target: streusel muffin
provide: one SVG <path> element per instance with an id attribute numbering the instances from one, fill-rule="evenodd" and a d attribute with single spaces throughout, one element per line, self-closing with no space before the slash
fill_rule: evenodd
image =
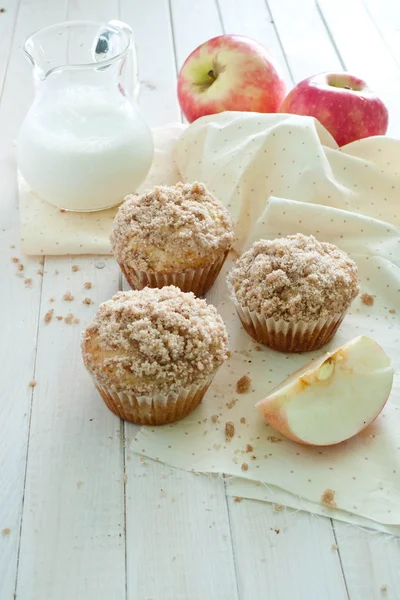
<path id="1" fill-rule="evenodd" d="M 111 238 L 111 243 L 114 254 L 125 276 L 132 288 L 141 289 L 146 286 L 159 288 L 168 285 L 176 285 L 183 291 L 192 291 L 198 296 L 205 294 L 215 281 L 229 251 L 233 240 L 233 227 L 228 211 L 201 183 L 196 182 L 189 184 L 179 183 L 173 186 L 156 186 L 142 194 L 129 196 L 121 206 L 116 216 Z"/>
<path id="2" fill-rule="evenodd" d="M 158 425 L 177 421 L 192 411 L 201 401 L 217 370 L 227 358 L 227 333 L 224 324 L 215 307 L 195 297 L 193 293 L 185 293 L 173 286 L 160 289 L 146 288 L 140 291 L 119 292 L 108 301 L 101 304 L 92 322 L 83 333 L 82 350 L 84 363 L 105 403 L 118 416 L 134 423 Z"/>
<path id="3" fill-rule="evenodd" d="M 330 341 L 341 323 L 352 301 L 358 295 L 357 267 L 353 260 L 336 246 L 329 243 L 320 242 L 312 236 L 297 234 L 271 241 L 260 240 L 241 256 L 235 267 L 228 275 L 228 283 L 238 314 L 245 329 L 254 339 L 274 349 L 286 352 L 303 352 L 318 349 Z"/>

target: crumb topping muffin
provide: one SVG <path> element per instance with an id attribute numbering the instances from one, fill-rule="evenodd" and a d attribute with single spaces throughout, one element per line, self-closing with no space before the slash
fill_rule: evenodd
<path id="1" fill-rule="evenodd" d="M 227 358 L 227 333 L 224 324 L 215 307 L 197 298 L 191 293 L 184 293 L 174 286 L 160 288 L 146 288 L 140 291 L 119 292 L 108 301 L 101 304 L 92 322 L 83 333 L 82 348 L 85 365 L 95 379 L 115 391 L 134 392 L 137 396 L 146 395 L 166 394 L 207 380 Z"/>
<path id="2" fill-rule="evenodd" d="M 179 183 L 173 186 L 156 186 L 142 194 L 129 196 L 121 206 L 116 216 L 114 228 L 111 235 L 111 244 L 115 255 L 119 263 L 141 271 L 171 273 L 181 270 L 202 267 L 215 260 L 215 256 L 222 255 L 230 249 L 233 239 L 233 227 L 228 211 L 207 189 L 202 183 Z"/>
<path id="3" fill-rule="evenodd" d="M 235 267 L 228 276 L 228 284 L 238 304 L 267 318 L 302 321 L 308 322 L 340 313 L 345 312 L 359 292 L 357 280 L 357 267 L 354 261 L 344 252 L 334 245 L 324 242 L 319 242 L 315 237 L 298 234 L 270 241 L 261 240 L 253 244 L 252 248 L 240 257 Z"/>

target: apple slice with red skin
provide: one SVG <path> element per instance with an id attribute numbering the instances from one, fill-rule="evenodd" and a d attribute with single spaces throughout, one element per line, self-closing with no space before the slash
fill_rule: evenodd
<path id="1" fill-rule="evenodd" d="M 178 76 L 178 99 L 182 110 L 188 121 L 192 122 L 200 117 L 225 111 L 246 111 L 266 113 L 278 112 L 286 93 L 286 87 L 280 67 L 274 58 L 262 44 L 246 36 L 234 35 L 222 35 L 211 39 L 196 48 L 185 61 Z"/>
<path id="2" fill-rule="evenodd" d="M 266 398 L 257 403 L 256 407 L 268 424 L 290 439 L 303 444 L 320 446 L 337 444 L 356 435 L 376 419 L 386 403 L 391 391 L 393 380 L 393 370 L 390 365 L 390 359 L 379 345 L 369 337 L 361 336 L 350 341 L 337 350 L 309 363 L 300 370 L 293 374 Z"/>
<path id="3" fill-rule="evenodd" d="M 281 105 L 280 112 L 314 117 L 331 133 L 338 145 L 342 146 L 359 139 L 379 135 L 385 135 L 388 127 L 388 111 L 383 101 L 370 89 L 365 81 L 349 73 L 323 73 L 307 78 L 296 85 L 289 93 Z"/>

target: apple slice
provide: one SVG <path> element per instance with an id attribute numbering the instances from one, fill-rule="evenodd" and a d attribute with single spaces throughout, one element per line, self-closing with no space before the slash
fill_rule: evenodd
<path id="1" fill-rule="evenodd" d="M 360 336 L 352 340 L 334 352 L 326 354 L 316 361 L 308 364 L 292 375 L 273 391 L 271 395 L 257 403 L 256 407 L 270 425 L 289 438 L 297 442 L 310 445 L 333 445 L 350 438 L 368 426 L 380 413 L 389 397 L 393 381 L 393 370 L 390 365 L 390 360 L 382 348 L 373 340 L 365 336 Z"/>

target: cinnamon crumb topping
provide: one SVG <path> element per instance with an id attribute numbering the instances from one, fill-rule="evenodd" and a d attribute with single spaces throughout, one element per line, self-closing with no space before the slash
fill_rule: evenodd
<path id="1" fill-rule="evenodd" d="M 49 324 L 51 321 L 53 316 L 54 310 L 55 309 L 49 309 L 51 310 L 47 311 L 44 317 L 44 320 L 45 324 Z"/>
<path id="2" fill-rule="evenodd" d="M 72 269 L 73 272 L 75 272 L 79 271 L 79 266 L 77 265 L 72 265 L 71 269 Z"/>
<path id="3" fill-rule="evenodd" d="M 323 493 L 321 497 L 321 503 L 328 507 L 329 508 L 336 508 L 337 505 L 335 499 L 335 491 L 331 489 L 326 489 Z"/>
<path id="4" fill-rule="evenodd" d="M 374 297 L 371 295 L 367 293 L 363 293 L 361 296 L 361 300 L 364 305 L 368 306 L 372 306 L 374 303 Z"/>
<path id="5" fill-rule="evenodd" d="M 241 466 L 241 470 L 243 471 L 247 471 L 248 469 L 248 465 L 247 463 L 243 463 Z"/>
<path id="6" fill-rule="evenodd" d="M 83 334 L 82 347 L 85 365 L 95 378 L 115 390 L 134 389 L 136 393 L 152 394 L 156 391 L 162 394 L 206 381 L 226 359 L 227 335 L 224 323 L 214 307 L 195 297 L 193 293 L 184 293 L 174 286 L 160 288 L 146 288 L 140 291 L 119 292 L 110 300 L 100 305 L 92 322 Z"/>
<path id="7" fill-rule="evenodd" d="M 141 271 L 172 272 L 179 269 L 200 267 L 210 262 L 210 255 L 226 252 L 230 248 L 233 238 L 233 228 L 229 213 L 215 197 L 211 195 L 202 183 L 179 183 L 174 186 L 156 186 L 140 195 L 129 196 L 121 206 L 115 218 L 115 225 L 110 238 L 114 254 L 119 262 Z"/>
<path id="8" fill-rule="evenodd" d="M 72 301 L 74 300 L 74 296 L 72 295 L 70 291 L 67 291 L 63 296 L 63 300 L 66 301 Z"/>
<path id="9" fill-rule="evenodd" d="M 268 318 L 282 319 L 315 320 L 345 311 L 359 292 L 357 280 L 357 266 L 346 254 L 334 245 L 316 240 L 313 236 L 306 236 L 301 233 L 270 241 L 262 240 L 255 243 L 237 262 L 236 266 L 229 274 L 227 280 L 233 297 L 239 304 Z"/>
<path id="10" fill-rule="evenodd" d="M 235 427 L 233 422 L 229 421 L 225 423 L 225 432 L 226 438 L 230 439 L 234 436 L 235 432 Z"/>
<path id="11" fill-rule="evenodd" d="M 87 289 L 91 289 L 92 287 L 92 283 L 88 281 L 89 282 L 85 282 L 84 285 L 84 287 Z"/>
<path id="12" fill-rule="evenodd" d="M 236 386 L 236 391 L 241 394 L 249 391 L 251 383 L 251 379 L 246 375 L 244 375 L 237 381 Z"/>

